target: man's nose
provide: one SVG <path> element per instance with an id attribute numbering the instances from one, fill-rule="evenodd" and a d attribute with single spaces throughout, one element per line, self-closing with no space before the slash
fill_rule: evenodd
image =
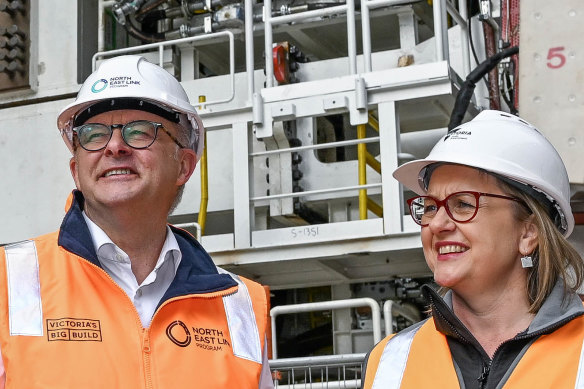
<path id="1" fill-rule="evenodd" d="M 121 128 L 122 127 L 116 126 L 112 128 L 112 135 L 109 141 L 104 150 L 104 154 L 112 156 L 123 156 L 128 155 L 132 153 L 132 148 L 127 144 L 123 138 Z"/>

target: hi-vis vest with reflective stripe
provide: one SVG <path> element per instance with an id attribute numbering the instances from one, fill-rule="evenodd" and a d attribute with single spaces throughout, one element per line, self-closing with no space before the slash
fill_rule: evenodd
<path id="1" fill-rule="evenodd" d="M 461 387 L 456 374 L 446 337 L 435 329 L 434 320 L 430 319 L 419 326 L 385 339 L 376 346 L 369 356 L 363 389 L 383 389 L 456 388 Z M 580 316 L 560 328 L 551 334 L 539 337 L 528 349 L 505 382 L 499 387 L 512 389 L 521 388 L 531 389 L 538 388 L 573 388 L 584 389 L 584 364 L 583 360 L 584 316 Z"/>
<path id="2" fill-rule="evenodd" d="M 57 233 L 0 249 L 0 348 L 6 372 L 6 389 L 57 388 L 257 388 L 260 378 L 266 321 L 266 297 L 262 286 L 233 275 L 239 285 L 222 290 L 173 298 L 164 302 L 158 309 L 149 328 L 143 329 L 137 312 L 123 290 L 102 270 L 93 264 L 57 246 Z"/>

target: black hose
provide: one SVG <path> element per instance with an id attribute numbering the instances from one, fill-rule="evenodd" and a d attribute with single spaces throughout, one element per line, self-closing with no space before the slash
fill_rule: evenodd
<path id="1" fill-rule="evenodd" d="M 519 53 L 519 46 L 509 48 L 505 49 L 488 58 L 477 66 L 467 77 L 463 83 L 457 96 L 448 127 L 449 132 L 460 124 L 462 121 L 466 112 L 478 81 L 479 81 L 496 66 L 503 59 Z"/>
<path id="2" fill-rule="evenodd" d="M 135 19 L 140 22 L 141 28 L 141 33 L 148 35 L 157 33 L 158 22 L 166 18 L 166 10 L 155 10 L 143 15 L 141 20 Z"/>
<path id="3" fill-rule="evenodd" d="M 135 15 L 137 20 L 140 21 L 142 17 L 159 6 L 166 2 L 168 0 L 154 0 L 142 5 Z"/>
<path id="4" fill-rule="evenodd" d="M 158 33 L 146 33 L 138 29 L 133 23 L 132 17 L 128 17 L 124 26 L 128 34 L 137 39 L 141 40 L 142 42 L 155 43 L 160 42 L 165 40 L 164 34 Z"/>

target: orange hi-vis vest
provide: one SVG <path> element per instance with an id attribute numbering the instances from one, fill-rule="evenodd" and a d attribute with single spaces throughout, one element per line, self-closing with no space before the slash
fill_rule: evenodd
<path id="1" fill-rule="evenodd" d="M 62 388 L 206 388 L 259 388 L 267 321 L 267 307 L 265 291 L 260 285 L 217 268 L 199 245 L 184 232 L 173 229 L 183 255 L 177 274 L 154 314 L 149 328 L 143 328 L 137 311 L 125 293 L 91 257 L 90 238 L 78 207 L 67 215 L 59 232 L 0 248 L 0 349 L 6 373 L 6 389 Z"/>
<path id="2" fill-rule="evenodd" d="M 435 328 L 434 320 L 431 318 L 422 323 L 381 341 L 371 352 L 368 359 L 363 389 L 385 389 L 456 388 L 463 387 L 459 383 L 446 337 Z M 575 388 L 584 389 L 584 360 L 583 350 L 584 330 L 584 316 L 579 316 L 550 334 L 540 336 L 530 346 L 502 385 L 497 387 L 514 389 L 519 388 Z"/>

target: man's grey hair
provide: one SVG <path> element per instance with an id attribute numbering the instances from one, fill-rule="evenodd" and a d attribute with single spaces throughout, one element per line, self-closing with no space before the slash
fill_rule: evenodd
<path id="1" fill-rule="evenodd" d="M 191 145 L 191 134 L 193 129 L 189 120 L 186 114 L 181 114 L 179 117 L 179 122 L 177 125 L 177 137 L 181 144 L 185 145 L 189 148 L 196 150 L 196 145 Z M 174 211 L 181 201 L 184 190 L 185 183 L 178 188 L 177 193 L 169 211 L 169 215 Z M 178 154 L 180 149 L 177 148 L 175 155 L 175 158 L 178 159 Z"/>

